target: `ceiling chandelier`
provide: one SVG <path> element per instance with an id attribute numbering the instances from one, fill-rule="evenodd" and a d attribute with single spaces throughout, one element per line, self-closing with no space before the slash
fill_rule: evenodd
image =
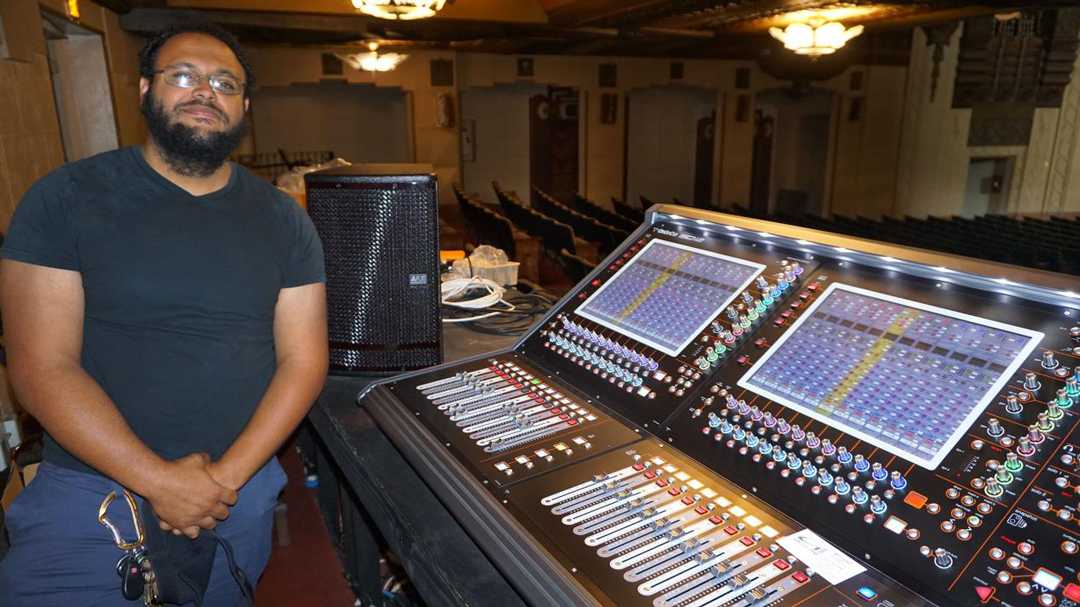
<path id="1" fill-rule="evenodd" d="M 375 72 L 387 72 L 393 70 L 409 56 L 405 54 L 393 53 L 378 54 L 377 50 L 379 44 L 371 41 L 368 45 L 369 52 L 365 53 L 349 54 L 342 54 L 336 55 L 341 59 L 347 63 L 354 69 Z"/>
<path id="2" fill-rule="evenodd" d="M 769 28 L 769 33 L 775 38 L 783 43 L 786 48 L 798 54 L 814 58 L 835 53 L 839 49 L 843 47 L 847 42 L 863 33 L 864 28 L 861 24 L 851 28 L 845 28 L 841 22 L 831 21 L 819 15 L 813 15 L 804 21 L 793 23 L 782 29 L 775 27 Z"/>
<path id="3" fill-rule="evenodd" d="M 351 0 L 352 5 L 362 13 L 379 18 L 407 20 L 427 18 L 435 15 L 437 11 L 442 9 L 447 0 Z"/>

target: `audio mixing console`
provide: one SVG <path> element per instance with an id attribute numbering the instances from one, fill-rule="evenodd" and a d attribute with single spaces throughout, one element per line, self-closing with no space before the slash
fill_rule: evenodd
<path id="1" fill-rule="evenodd" d="M 677 207 L 659 206 L 650 211 L 647 222 L 511 350 L 383 382 L 361 398 L 429 482 L 450 508 L 488 508 L 500 527 L 472 529 L 478 543 L 509 537 L 535 557 L 552 586 L 571 588 L 561 599 L 531 592 L 539 572 L 519 584 L 535 603 L 670 607 L 978 605 L 1078 607 L 1080 602 L 1080 299 L 1075 279 Z M 440 453 L 416 449 L 410 433 L 431 438 Z"/>

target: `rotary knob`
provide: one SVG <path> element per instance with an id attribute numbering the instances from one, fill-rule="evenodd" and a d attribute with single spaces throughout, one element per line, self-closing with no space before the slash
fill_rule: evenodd
<path id="1" fill-rule="evenodd" d="M 1053 351 L 1047 350 L 1043 352 L 1041 364 L 1043 368 L 1048 369 L 1054 369 L 1058 367 L 1059 363 L 1056 359 Z"/>
<path id="2" fill-rule="evenodd" d="M 1033 392 L 1037 391 L 1041 386 L 1037 376 L 1034 372 L 1026 372 L 1024 381 L 1023 386 L 1027 391 Z"/>
<path id="3" fill-rule="evenodd" d="M 1006 459 L 1004 463 L 1004 468 L 1014 473 L 1019 471 L 1023 468 L 1023 464 L 1015 452 L 1008 452 L 1006 455 Z"/>
<path id="4" fill-rule="evenodd" d="M 1069 333 L 1070 336 L 1073 341 L 1080 342 L 1080 325 L 1070 328 Z"/>
<path id="5" fill-rule="evenodd" d="M 859 472 L 865 472 L 870 468 L 870 464 L 862 455 L 858 454 L 854 456 L 854 465 L 855 469 Z"/>
<path id="6" fill-rule="evenodd" d="M 861 486 L 857 485 L 853 485 L 851 490 L 852 494 L 852 499 L 855 503 L 859 504 L 863 504 L 867 502 L 869 498 L 866 493 Z"/>
<path id="7" fill-rule="evenodd" d="M 1064 417 L 1064 412 L 1057 402 L 1051 401 L 1047 406 L 1045 413 L 1047 420 L 1057 421 Z M 1064 392 L 1064 390 L 1059 390 L 1059 392 Z"/>
<path id="8" fill-rule="evenodd" d="M 1045 436 L 1037 423 L 1028 426 L 1028 433 L 1025 437 L 1033 444 L 1039 444 L 1045 440 Z"/>
<path id="9" fill-rule="evenodd" d="M 1075 375 L 1066 379 L 1065 384 L 1065 389 L 1067 394 L 1072 397 L 1080 396 L 1080 380 Z M 1080 370 L 1080 367 L 1076 368 Z"/>
<path id="10" fill-rule="evenodd" d="M 836 448 L 829 439 L 821 439 L 821 451 L 823 455 L 827 456 L 831 456 L 836 453 Z"/>
<path id="11" fill-rule="evenodd" d="M 987 434 L 992 437 L 997 438 L 1003 436 L 1005 432 L 1004 428 L 1000 424 L 996 418 L 990 418 L 987 423 Z"/>
<path id="12" fill-rule="evenodd" d="M 820 446 L 821 440 L 812 432 L 806 434 L 806 443 L 807 447 L 812 448 L 816 448 Z"/>
<path id="13" fill-rule="evenodd" d="M 938 548 L 934 550 L 933 562 L 936 567 L 942 570 L 948 570 L 954 565 L 954 558 L 946 552 L 943 548 Z"/>
<path id="14" fill-rule="evenodd" d="M 805 432 L 801 429 L 799 425 L 793 425 L 791 428 L 791 434 L 793 439 L 797 441 L 802 441 L 806 436 Z"/>
<path id="15" fill-rule="evenodd" d="M 776 429 L 780 434 L 785 435 L 792 429 L 789 423 L 784 418 L 780 418 L 777 423 Z"/>
<path id="16" fill-rule="evenodd" d="M 1030 457 L 1036 453 L 1036 449 L 1027 435 L 1020 437 L 1018 442 L 1017 451 L 1018 454 L 1025 457 Z"/>
<path id="17" fill-rule="evenodd" d="M 884 481 L 888 477 L 888 473 L 880 463 L 876 462 L 871 465 L 871 476 L 874 480 L 879 481 Z"/>
<path id="18" fill-rule="evenodd" d="M 1014 415 L 1022 413 L 1023 407 L 1016 395 L 1010 393 L 1006 398 L 1005 410 Z"/>
<path id="19" fill-rule="evenodd" d="M 996 477 L 992 476 L 985 480 L 985 493 L 991 497 L 1000 497 L 1004 492 L 1004 490 Z"/>
<path id="20" fill-rule="evenodd" d="M 1050 419 L 1048 411 L 1044 411 L 1037 414 L 1036 426 L 1042 433 L 1051 432 L 1055 426 Z"/>
<path id="21" fill-rule="evenodd" d="M 870 510 L 876 514 L 883 514 L 887 509 L 887 504 L 880 496 L 875 494 L 870 497 Z"/>
<path id="22" fill-rule="evenodd" d="M 1056 391 L 1056 398 L 1053 402 L 1063 408 L 1069 408 L 1072 404 L 1072 400 L 1066 388 L 1063 388 Z M 1074 379 L 1073 377 L 1068 379 Z"/>
<path id="23" fill-rule="evenodd" d="M 894 490 L 899 491 L 905 489 L 908 483 L 902 474 L 898 471 L 893 470 L 890 475 L 890 485 Z"/>
<path id="24" fill-rule="evenodd" d="M 852 454 L 848 451 L 846 447 L 840 446 L 837 450 L 837 459 L 840 463 L 845 464 L 850 463 L 853 458 Z"/>

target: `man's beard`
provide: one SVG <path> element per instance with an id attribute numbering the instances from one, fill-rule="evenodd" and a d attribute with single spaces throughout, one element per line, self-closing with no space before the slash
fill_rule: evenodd
<path id="1" fill-rule="evenodd" d="M 246 116 L 234 127 L 218 132 L 201 133 L 197 130 L 179 122 L 172 122 L 163 105 L 149 90 L 142 100 L 141 111 L 146 119 L 150 134 L 166 163 L 179 174 L 190 177 L 208 177 L 221 167 L 247 134 L 248 124 Z M 202 105 L 221 112 L 219 108 L 193 100 L 183 105 Z M 221 118 L 228 126 L 228 120 L 222 111 Z"/>

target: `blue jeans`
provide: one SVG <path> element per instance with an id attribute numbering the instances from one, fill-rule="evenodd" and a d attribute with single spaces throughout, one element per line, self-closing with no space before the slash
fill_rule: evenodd
<path id="1" fill-rule="evenodd" d="M 0 607 L 44 607 L 76 605 L 90 607 L 131 607 L 138 604 L 125 600 L 120 592 L 116 563 L 123 554 L 114 544 L 110 533 L 96 521 L 98 507 L 109 491 L 121 492 L 120 486 L 104 477 L 72 470 L 43 462 L 35 478 L 16 499 L 7 512 L 6 519 L 11 545 L 9 553 L 0 563 Z M 269 560 L 274 506 L 286 480 L 284 472 L 275 457 L 269 462 L 240 490 L 238 503 L 231 509 L 229 518 L 218 525 L 215 531 L 233 546 L 237 564 L 254 585 Z M 204 607 L 233 607 L 242 601 L 239 588 L 228 572 L 226 557 L 219 546 L 204 603 Z M 121 495 L 110 507 L 108 515 L 127 540 L 135 537 L 129 510 Z M 140 508 L 147 507 L 140 498 Z"/>

